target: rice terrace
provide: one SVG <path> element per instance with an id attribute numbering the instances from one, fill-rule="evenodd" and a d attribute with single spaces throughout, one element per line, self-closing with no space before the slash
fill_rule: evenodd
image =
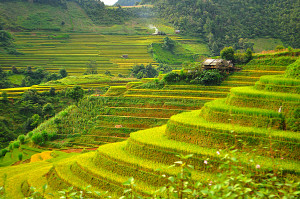
<path id="1" fill-rule="evenodd" d="M 276 198 L 295 199 L 300 197 L 300 48 L 299 25 L 300 2 L 292 0 L 265 1 L 235 0 L 114 0 L 110 1 L 88 0 L 0 0 L 0 199 L 113 198 L 185 199 L 220 198 L 225 199 Z"/>

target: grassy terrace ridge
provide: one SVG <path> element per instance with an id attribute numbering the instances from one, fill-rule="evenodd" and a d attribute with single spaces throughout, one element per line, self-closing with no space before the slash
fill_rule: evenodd
<path id="1" fill-rule="evenodd" d="M 279 129 L 283 129 L 284 118 L 281 113 L 274 111 L 266 109 L 237 107 L 238 106 L 226 105 L 226 99 L 219 99 L 221 100 L 216 100 L 206 103 L 202 109 L 202 113 L 201 116 L 208 121 L 215 122 L 229 123 L 243 125 L 243 126 L 262 127 L 268 128 L 272 124 L 272 128 Z"/>
<path id="2" fill-rule="evenodd" d="M 94 163 L 99 166 L 103 166 L 107 168 L 111 168 L 116 169 L 116 172 L 120 172 L 119 168 L 111 167 L 113 161 L 116 165 L 123 165 L 121 167 L 129 167 L 122 172 L 136 176 L 133 176 L 138 179 L 141 178 L 144 180 L 148 180 L 144 178 L 148 175 L 156 178 L 155 180 L 149 179 L 151 181 L 155 184 L 162 184 L 159 181 L 164 179 L 157 180 L 161 174 L 175 175 L 178 171 L 178 168 L 173 167 L 168 169 L 169 165 L 158 162 L 153 161 L 136 156 L 132 154 L 125 150 L 125 148 L 128 143 L 126 141 L 124 142 L 115 143 L 108 145 L 104 145 L 98 148 L 97 152 L 93 158 Z M 194 171 L 193 176 L 207 182 L 209 179 L 213 178 L 214 174 L 205 173 Z M 108 161 L 110 162 L 106 164 L 100 164 L 103 162 Z M 136 172 L 131 173 L 133 168 Z M 162 169 L 164 171 L 159 171 L 158 169 Z M 139 175 L 140 172 L 143 175 Z M 202 178 L 205 176 L 206 178 Z"/>
<path id="3" fill-rule="evenodd" d="M 268 149 L 271 141 L 273 143 L 272 148 L 278 151 L 275 153 L 277 158 L 283 157 L 290 159 L 298 159 L 300 155 L 298 152 L 300 135 L 297 133 L 289 131 L 273 130 L 268 129 L 242 126 L 235 124 L 230 124 L 213 122 L 209 122 L 202 118 L 201 119 L 202 109 L 197 111 L 187 112 L 172 116 L 167 124 L 167 128 L 166 133 L 169 138 L 180 141 L 193 143 L 205 147 L 209 147 L 213 145 L 218 148 L 226 148 L 225 142 L 231 145 L 235 145 L 240 148 L 243 148 L 243 144 L 237 141 L 242 140 L 248 143 L 249 146 L 255 146 L 257 149 L 257 153 L 264 155 L 268 155 L 268 151 L 262 149 L 265 145 Z M 250 152 L 253 148 L 249 148 Z"/>
<path id="4" fill-rule="evenodd" d="M 288 78 L 283 77 L 285 76 L 279 75 L 274 75 L 270 76 L 270 75 L 268 76 L 264 76 L 260 77 L 259 83 L 260 82 L 266 84 L 284 85 L 287 86 L 300 86 L 300 80 L 296 79 Z"/>
<path id="5" fill-rule="evenodd" d="M 284 140 L 293 142 L 297 143 L 300 139 L 300 134 L 292 132 L 286 131 L 275 130 L 267 131 L 265 129 L 248 127 L 241 126 L 229 124 L 220 123 L 212 122 L 208 122 L 199 116 L 201 116 L 201 114 L 202 110 L 196 110 L 194 111 L 181 113 L 177 115 L 172 116 L 169 121 L 169 122 L 173 122 L 176 124 L 194 128 L 199 128 L 199 129 L 203 128 L 210 129 L 217 132 L 226 132 L 230 133 L 234 129 L 235 132 L 238 136 L 239 134 L 252 135 L 268 138 L 269 137 L 269 133 L 271 133 L 272 137 L 272 139 Z"/>
<path id="6" fill-rule="evenodd" d="M 195 159 L 194 163 L 195 167 L 199 169 L 205 167 L 203 160 L 210 158 L 215 169 L 217 168 L 218 161 L 220 161 L 220 157 L 216 152 L 220 149 L 210 148 L 204 148 L 197 145 L 182 142 L 168 139 L 165 134 L 166 126 L 162 126 L 151 129 L 144 130 L 133 133 L 128 141 L 128 145 L 124 148 L 134 155 L 139 156 L 153 160 L 153 161 L 162 162 L 166 164 L 171 164 L 174 162 L 175 154 L 194 154 Z M 298 175 L 300 174 L 299 162 L 290 160 L 288 161 L 277 158 L 273 160 L 267 157 L 259 157 L 255 154 L 249 154 L 248 156 L 242 153 L 239 153 L 239 157 L 241 161 L 245 164 L 252 165 L 252 169 L 248 168 L 251 170 L 255 170 L 255 164 L 264 165 L 266 170 L 273 167 L 273 161 L 274 161 L 288 172 L 295 173 Z M 249 164 L 249 159 L 253 158 L 254 162 Z M 142 148 L 145 150 L 138 150 Z"/>
<path id="7" fill-rule="evenodd" d="M 287 93 L 269 92 L 268 92 L 257 90 L 252 87 L 236 87 L 238 88 L 233 88 L 231 89 L 231 93 L 235 95 L 243 96 L 251 98 L 251 97 L 255 98 L 272 99 L 285 101 L 289 101 L 300 102 L 300 96 L 297 94 L 291 93 L 285 94 Z"/>
<path id="8" fill-rule="evenodd" d="M 218 98 L 208 97 L 195 97 L 179 96 L 173 96 L 157 95 L 143 95 L 127 94 L 122 95 L 125 97 L 129 97 L 144 98 L 168 98 L 172 99 L 173 98 L 188 99 L 209 100 L 213 100 Z"/>

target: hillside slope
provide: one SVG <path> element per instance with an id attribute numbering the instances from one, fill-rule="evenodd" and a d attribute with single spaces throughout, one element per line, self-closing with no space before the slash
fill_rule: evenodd
<path id="1" fill-rule="evenodd" d="M 0 2 L 0 24 L 2 24 L 4 29 L 15 30 L 36 30 L 59 31 L 94 31 L 95 26 L 91 20 L 84 11 L 77 3 L 73 2 L 67 2 L 67 9 L 60 6 L 55 6 L 44 4 L 31 4 L 27 2 L 11 1 L 7 2 Z"/>
<path id="2" fill-rule="evenodd" d="M 299 88 L 300 84 L 299 80 L 292 78 L 286 78 L 282 75 L 276 76 L 264 76 L 253 86 L 232 88 L 227 98 L 213 101 L 206 103 L 201 110 L 196 110 L 172 116 L 164 126 L 141 130 L 131 134 L 127 141 L 100 146 L 96 152 L 92 152 L 62 161 L 52 166 L 45 162 L 45 166 L 39 168 L 44 171 L 30 176 L 23 168 L 27 167 L 35 171 L 34 164 L 23 165 L 14 168 L 20 171 L 17 175 L 6 168 L 0 169 L 0 171 L 8 174 L 5 186 L 9 198 L 17 198 L 28 193 L 20 187 L 25 184 L 37 186 L 38 182 L 47 183 L 53 192 L 71 186 L 82 189 L 88 185 L 92 185 L 91 190 L 108 190 L 114 199 L 123 194 L 123 182 L 132 176 L 136 179 L 135 192 L 143 196 L 150 196 L 152 192 L 168 182 L 160 177 L 164 172 L 168 175 L 174 175 L 179 172 L 179 168 L 170 169 L 162 172 L 155 169 L 160 168 L 165 168 L 176 161 L 175 154 L 194 154 L 190 161 L 196 167 L 192 174 L 192 179 L 201 181 L 205 186 L 209 183 L 219 182 L 215 175 L 219 172 L 218 166 L 224 162 L 223 155 L 227 154 L 228 147 L 235 146 L 240 167 L 247 173 L 252 172 L 263 175 L 281 170 L 283 177 L 291 177 L 298 180 L 300 174 L 299 149 L 300 138 L 298 132 L 300 127 L 293 124 L 299 124 L 297 113 L 300 102 Z M 279 66 L 288 59 L 284 57 L 278 57 L 273 60 L 274 64 L 271 66 L 265 65 L 266 69 L 265 73 L 270 72 L 271 68 L 279 70 L 287 66 Z M 268 61 L 270 55 L 264 55 L 250 64 L 249 69 L 262 66 L 257 63 L 271 63 Z M 112 123 L 117 120 L 105 119 L 101 115 L 98 120 Z M 92 101 L 98 103 L 95 96 Z M 293 72 L 295 64 L 290 67 Z M 87 101 L 87 107 L 92 108 Z M 92 110 L 96 113 L 102 110 Z M 0 179 L 0 186 L 4 184 Z M 98 133 L 104 130 L 99 128 Z M 83 111 L 92 112 L 87 109 Z"/>
<path id="3" fill-rule="evenodd" d="M 246 0 L 213 0 L 209 1 L 179 0 L 161 0 L 157 1 L 149 0 L 144 0 L 142 3 L 152 2 L 156 7 L 161 18 L 171 23 L 183 32 L 207 39 L 211 50 L 217 55 L 223 47 L 233 45 L 237 48 L 247 48 L 240 39 L 251 38 L 269 37 L 282 39 L 286 45 L 296 48 L 300 48 L 300 40 L 298 34 L 300 30 L 299 22 L 300 2 L 292 0 L 284 0 L 272 1 L 258 0 L 254 1 Z"/>

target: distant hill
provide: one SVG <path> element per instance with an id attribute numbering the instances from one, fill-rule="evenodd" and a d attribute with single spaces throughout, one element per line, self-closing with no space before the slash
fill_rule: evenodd
<path id="1" fill-rule="evenodd" d="M 119 5 L 118 4 L 122 6 L 134 6 L 136 2 L 141 2 L 141 0 L 118 0 L 115 5 Z"/>
<path id="2" fill-rule="evenodd" d="M 240 41 L 241 37 L 251 39 L 255 38 L 268 37 L 281 39 L 284 43 L 286 47 L 290 45 L 294 48 L 300 48 L 300 39 L 299 35 L 300 29 L 299 23 L 300 19 L 300 1 L 290 0 L 281 0 L 273 1 L 257 0 L 253 1 L 247 0 L 213 0 L 207 1 L 183 0 L 143 0 L 140 4 L 145 4 L 154 3 L 158 11 L 157 14 L 159 17 L 172 24 L 178 29 L 180 29 L 182 33 L 192 35 L 206 39 L 213 53 L 217 55 L 224 46 L 232 45 L 236 49 L 243 48 L 244 42 Z"/>

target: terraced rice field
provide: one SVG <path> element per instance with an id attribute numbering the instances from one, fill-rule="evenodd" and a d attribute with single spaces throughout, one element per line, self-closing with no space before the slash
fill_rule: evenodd
<path id="1" fill-rule="evenodd" d="M 33 177 L 48 184 L 51 190 L 56 190 L 71 186 L 81 189 L 91 184 L 91 190 L 103 191 L 108 190 L 113 198 L 117 198 L 123 194 L 124 182 L 130 177 L 134 177 L 136 186 L 132 191 L 144 197 L 151 196 L 154 191 L 167 183 L 167 179 L 161 178 L 162 174 L 173 176 L 180 171 L 180 167 L 175 167 L 165 170 L 157 170 L 157 168 L 165 168 L 177 161 L 176 154 L 194 154 L 188 162 L 196 167 L 192 172 L 192 180 L 202 182 L 205 186 L 211 183 L 217 183 L 218 179 L 219 167 L 224 161 L 225 154 L 229 155 L 225 148 L 235 145 L 239 168 L 246 173 L 252 172 L 264 175 L 278 170 L 282 171 L 280 177 L 291 176 L 297 181 L 300 175 L 299 150 L 300 137 L 297 133 L 287 130 L 283 130 L 282 120 L 286 121 L 291 109 L 300 106 L 300 94 L 292 93 L 286 93 L 282 85 L 293 87 L 300 85 L 299 80 L 277 78 L 269 78 L 268 82 L 278 91 L 267 91 L 266 86 L 266 77 L 254 87 L 233 88 L 226 98 L 213 101 L 206 103 L 202 109 L 185 112 L 175 115 L 168 119 L 166 125 L 149 129 L 135 126 L 139 131 L 130 134 L 130 138 L 124 141 L 100 146 L 96 152 L 91 152 L 58 162 L 51 167 L 46 163 L 42 166 L 43 172 L 36 176 L 29 176 L 19 167 L 19 176 L 9 173 L 6 188 L 14 186 L 21 187 L 23 181 L 37 184 L 32 181 Z M 124 122 L 124 126 L 130 123 L 128 118 L 133 118 L 134 124 L 146 124 L 147 119 L 164 119 L 169 115 L 151 115 L 164 110 L 164 108 L 154 108 L 154 105 L 165 107 L 161 104 L 166 103 L 158 98 L 147 104 L 142 103 L 143 98 L 133 100 L 131 106 L 123 107 L 131 101 L 126 97 L 116 100 L 117 97 L 105 97 L 110 99 L 105 104 L 110 105 L 111 115 L 99 115 L 98 123 L 105 121 L 108 126 Z M 24 193 L 20 190 L 10 193 L 11 198 L 16 198 Z M 166 109 L 163 114 L 174 114 L 179 111 L 178 109 Z M 279 113 L 277 109 L 280 104 L 284 104 L 284 111 Z M 106 136 L 99 132 L 97 139 Z M 125 116 L 121 113 L 125 110 L 130 114 Z M 247 142 L 246 146 L 239 141 Z M 134 104 L 142 108 L 135 108 Z M 103 127 L 98 126 L 101 132 Z M 225 87 L 220 87 L 224 92 Z M 135 118 L 146 119 L 143 121 Z M 259 170 L 256 165 L 260 165 Z"/>
<path id="2" fill-rule="evenodd" d="M 128 74 L 130 69 L 136 64 L 147 64 L 151 63 L 155 66 L 157 65 L 148 52 L 147 47 L 150 44 L 154 42 L 159 43 L 163 41 L 164 36 L 144 36 L 102 35 L 100 34 L 80 33 L 68 33 L 71 37 L 68 39 L 48 39 L 49 34 L 40 32 L 36 32 L 34 33 L 15 33 L 16 43 L 20 52 L 24 53 L 24 55 L 0 55 L 0 65 L 6 70 L 10 70 L 13 65 L 20 67 L 32 66 L 33 67 L 42 67 L 50 71 L 55 72 L 62 68 L 66 68 L 67 72 L 71 75 L 82 75 L 86 70 L 86 65 L 90 60 L 94 60 L 98 65 L 98 73 L 103 73 L 107 70 L 116 75 L 120 73 L 124 75 Z M 180 39 L 179 37 L 171 36 L 172 39 Z M 128 55 L 128 58 L 122 58 L 122 55 Z"/>

